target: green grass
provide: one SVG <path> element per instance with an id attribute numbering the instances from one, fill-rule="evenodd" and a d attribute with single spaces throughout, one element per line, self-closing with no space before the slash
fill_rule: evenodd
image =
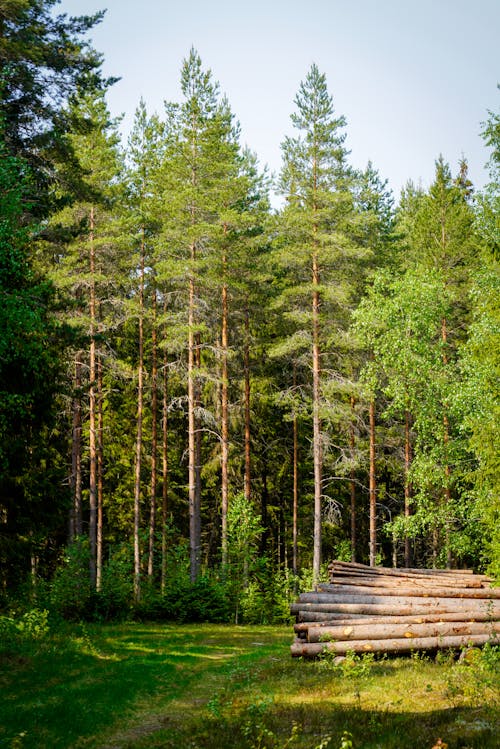
<path id="1" fill-rule="evenodd" d="M 76 626 L 38 641 L 17 645 L 13 652 L 0 654 L 0 747 L 23 749 L 112 749 L 151 749 L 155 747 L 169 749 L 294 749 L 338 748 L 371 749 L 431 749 L 439 737 L 452 749 L 497 749 L 500 730 L 496 705 L 500 702 L 498 677 L 492 652 L 469 664 L 458 664 L 445 657 L 438 663 L 425 658 L 351 659 L 339 666 L 330 661 L 303 661 L 290 658 L 291 628 L 209 625 L 126 625 Z"/>

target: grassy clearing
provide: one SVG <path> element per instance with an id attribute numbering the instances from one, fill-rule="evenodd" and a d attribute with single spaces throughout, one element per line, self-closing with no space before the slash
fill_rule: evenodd
<path id="1" fill-rule="evenodd" d="M 153 749 L 235 749 L 318 749 L 431 749 L 440 737 L 452 749 L 497 749 L 500 730 L 497 706 L 500 702 L 498 662 L 491 651 L 471 663 L 458 664 L 444 656 L 439 663 L 421 658 L 390 659 L 352 658 L 337 666 L 331 661 L 309 662 L 290 659 L 289 650 L 292 635 L 290 627 L 234 627 L 219 625 L 127 625 L 79 626 L 0 656 L 0 747 L 23 749 Z"/>

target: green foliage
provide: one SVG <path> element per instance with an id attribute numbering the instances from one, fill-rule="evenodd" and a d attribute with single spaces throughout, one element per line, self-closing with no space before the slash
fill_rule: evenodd
<path id="1" fill-rule="evenodd" d="M 0 294 L 2 301 L 0 308 L 0 476 L 0 511 L 2 515 L 0 530 L 0 553 L 2 586 L 8 588 L 22 581 L 29 565 L 30 554 L 39 554 L 39 541 L 52 535 L 65 499 L 64 493 L 53 488 L 62 482 L 60 449 L 62 441 L 57 434 L 55 411 L 56 395 L 61 388 L 61 350 L 65 342 L 65 331 L 55 320 L 56 298 L 52 286 L 34 271 L 29 250 L 37 227 L 25 219 L 28 188 L 30 183 L 25 164 L 19 159 L 8 155 L 3 128 L 0 122 Z"/>
<path id="2" fill-rule="evenodd" d="M 108 621 L 124 619 L 130 616 L 132 601 L 131 550 L 126 545 L 112 550 L 103 568 L 101 584 L 99 590 L 95 590 L 90 581 L 90 553 L 88 539 L 79 538 L 66 549 L 65 557 L 57 570 L 49 590 L 48 604 L 56 614 L 70 621 Z"/>
<path id="3" fill-rule="evenodd" d="M 79 538 L 67 548 L 62 563 L 56 573 L 51 588 L 50 599 L 56 613 L 71 621 L 76 621 L 87 618 L 92 609 L 92 599 L 95 594 L 90 583 L 89 566 L 89 545 L 87 539 Z"/>
<path id="4" fill-rule="evenodd" d="M 282 572 L 273 572 L 271 565 L 264 560 L 261 570 L 255 572 L 255 576 L 249 580 L 248 584 L 240 594 L 240 605 L 243 622 L 251 624 L 267 624 L 288 623 L 290 619 L 290 604 L 295 596 L 292 578 Z"/>
<path id="5" fill-rule="evenodd" d="M 84 126 L 81 121 L 77 124 L 63 109 L 69 97 L 89 84 L 103 85 L 100 69 L 102 60 L 86 39 L 86 34 L 104 17 L 102 12 L 89 16 L 72 17 L 52 13 L 58 0 L 23 0 L 19 2 L 4 2 L 1 9 L 2 43 L 0 53 L 1 77 L 0 118 L 5 124 L 8 149 L 12 155 L 20 157 L 28 164 L 35 177 L 32 195 L 36 198 L 31 208 L 39 215 L 46 215 L 51 204 L 61 198 L 61 190 L 66 201 L 78 187 L 81 176 L 77 158 L 67 137 L 75 126 Z"/>
<path id="6" fill-rule="evenodd" d="M 487 702 L 496 694 L 500 678 L 500 646 L 487 643 L 482 649 L 476 649 L 464 650 L 460 659 L 451 669 L 446 694 L 454 706 L 466 704 L 472 707 L 477 707 Z"/>
<path id="7" fill-rule="evenodd" d="M 0 652 L 11 652 L 20 641 L 29 642 L 44 639 L 49 633 L 49 614 L 48 610 L 44 609 L 33 608 L 20 615 L 16 615 L 8 616 L 0 615 Z"/>
<path id="8" fill-rule="evenodd" d="M 352 651 L 348 651 L 345 656 L 339 657 L 333 652 L 327 652 L 321 656 L 319 664 L 321 669 L 331 670 L 335 671 L 347 679 L 364 679 L 372 674 L 376 656 L 372 653 L 366 653 L 358 654 Z"/>

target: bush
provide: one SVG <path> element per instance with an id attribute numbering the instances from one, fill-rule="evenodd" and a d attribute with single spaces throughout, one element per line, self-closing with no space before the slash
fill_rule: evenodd
<path id="1" fill-rule="evenodd" d="M 280 570 L 275 572 L 267 560 L 263 560 L 261 569 L 257 571 L 244 589 L 240 592 L 240 608 L 243 622 L 251 624 L 276 624 L 287 623 L 291 622 L 290 603 L 296 596 L 297 581 L 291 576 Z"/>
<path id="2" fill-rule="evenodd" d="M 34 608 L 21 615 L 0 616 L 0 652 L 11 652 L 16 649 L 21 644 L 28 642 L 41 640 L 49 634 L 49 625 L 48 621 L 49 613 L 46 609 L 42 609 Z"/>
<path id="3" fill-rule="evenodd" d="M 130 615 L 133 594 L 132 571 L 129 552 L 126 546 L 120 547 L 112 553 L 103 568 L 100 591 L 96 591 L 91 585 L 89 571 L 89 545 L 87 539 L 77 539 L 66 551 L 66 555 L 53 580 L 49 596 L 49 605 L 54 612 L 69 621 L 107 621 L 123 619 Z"/>
<path id="4" fill-rule="evenodd" d="M 163 595 L 145 591 L 141 601 L 135 606 L 135 614 L 140 618 L 155 620 L 187 622 L 201 622 L 222 623 L 230 621 L 231 615 L 231 607 L 225 586 L 217 580 L 207 576 L 203 576 L 193 583 L 187 578 L 180 580 L 171 581 Z"/>

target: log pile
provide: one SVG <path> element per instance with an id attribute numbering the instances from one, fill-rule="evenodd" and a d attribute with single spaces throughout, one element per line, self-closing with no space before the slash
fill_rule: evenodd
<path id="1" fill-rule="evenodd" d="M 315 591 L 301 594 L 297 602 L 291 605 L 291 612 L 296 615 L 295 640 L 291 647 L 292 657 L 315 657 L 327 651 L 343 656 L 348 652 L 404 652 L 480 646 L 489 641 L 499 644 L 500 640 L 500 588 L 492 588 L 491 578 L 465 570 L 398 569 L 365 566 L 360 564 L 335 561 L 329 567 L 329 583 L 319 585 Z"/>

